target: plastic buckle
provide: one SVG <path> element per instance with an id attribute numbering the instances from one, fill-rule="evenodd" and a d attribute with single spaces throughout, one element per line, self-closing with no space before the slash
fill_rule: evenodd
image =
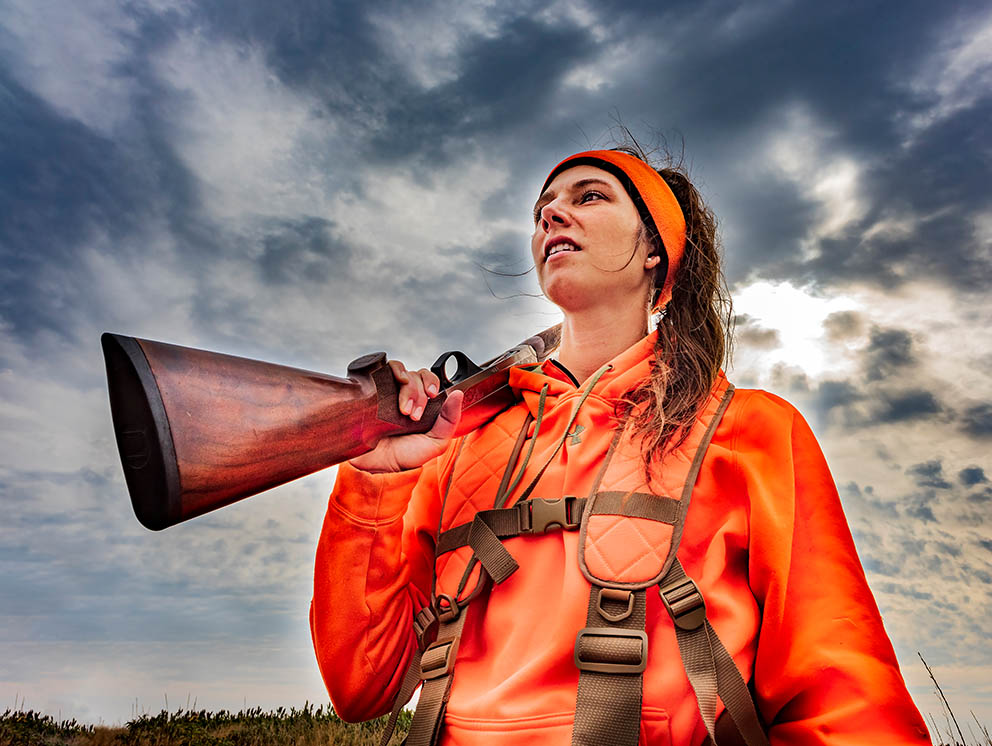
<path id="1" fill-rule="evenodd" d="M 425 680 L 432 680 L 449 674 L 454 664 L 458 647 L 458 637 L 449 637 L 434 642 L 425 649 L 421 661 L 421 677 Z"/>
<path id="2" fill-rule="evenodd" d="M 704 599 L 695 582 L 687 577 L 667 586 L 659 588 L 661 599 L 677 627 L 681 629 L 691 631 L 699 628 L 706 621 L 706 612 Z"/>
<path id="3" fill-rule="evenodd" d="M 648 641 L 646 632 L 642 630 L 630 630 L 599 627 L 588 627 L 581 630 L 576 637 L 574 653 L 574 660 L 576 667 L 582 671 L 586 671 L 611 674 L 637 674 L 644 671 L 647 663 Z M 639 658 L 637 662 L 620 663 L 603 660 L 590 660 L 586 650 L 586 658 L 582 657 L 581 650 L 581 644 L 584 639 L 597 637 L 606 638 L 620 638 L 639 643 Z"/>
<path id="4" fill-rule="evenodd" d="M 435 640 L 438 631 L 439 623 L 438 617 L 432 608 L 428 607 L 423 607 L 416 615 L 413 623 L 413 627 L 417 640 L 419 649 L 423 650 L 431 643 Z"/>
<path id="5" fill-rule="evenodd" d="M 461 610 L 455 598 L 447 594 L 440 594 L 435 600 L 434 605 L 436 609 L 438 620 L 442 623 L 447 623 L 456 620 L 460 614 Z"/>
<path id="6" fill-rule="evenodd" d="M 550 527 L 557 526 L 563 530 L 577 529 L 581 523 L 570 519 L 571 508 L 576 498 L 571 495 L 552 500 L 536 498 L 520 503 L 521 534 L 546 534 Z"/>

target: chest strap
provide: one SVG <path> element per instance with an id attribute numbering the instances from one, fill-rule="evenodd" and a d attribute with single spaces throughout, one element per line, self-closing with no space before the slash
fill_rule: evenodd
<path id="1" fill-rule="evenodd" d="M 557 499 L 536 498 L 516 503 L 508 508 L 498 508 L 480 511 L 471 522 L 464 523 L 442 532 L 438 538 L 437 556 L 465 546 L 473 546 L 473 530 L 478 538 L 482 530 L 477 525 L 482 524 L 497 538 L 502 539 L 531 534 L 542 534 L 556 526 L 564 530 L 578 529 L 581 516 L 587 502 L 585 498 L 567 496 Z"/>

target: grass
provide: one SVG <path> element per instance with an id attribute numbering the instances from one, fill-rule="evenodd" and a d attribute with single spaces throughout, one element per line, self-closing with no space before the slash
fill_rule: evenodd
<path id="1" fill-rule="evenodd" d="M 0 718 L 0 746 L 280 746 L 287 745 L 314 746 L 332 744 L 344 746 L 376 746 L 379 742 L 386 718 L 351 725 L 341 720 L 330 709 L 306 704 L 303 708 L 279 709 L 265 713 L 259 708 L 237 712 L 176 711 L 172 713 L 163 711 L 156 715 L 143 714 L 121 727 L 81 725 L 74 720 L 57 721 L 50 716 L 32 711 L 6 711 Z M 402 712 L 390 744 L 400 744 L 409 726 L 411 712 Z"/>
<path id="2" fill-rule="evenodd" d="M 344 723 L 329 707 L 315 707 L 307 703 L 301 708 L 264 711 L 259 708 L 243 710 L 235 714 L 227 711 L 211 712 L 193 710 L 163 711 L 156 715 L 142 714 L 121 727 L 82 725 L 74 720 L 57 721 L 50 716 L 32 711 L 6 710 L 0 717 L 0 746 L 290 746 L 323 746 L 330 744 L 345 746 L 377 746 L 387 718 L 355 724 Z M 928 664 L 919 656 L 934 684 L 944 726 L 929 711 L 926 716 L 935 746 L 992 746 L 992 735 L 971 711 L 972 721 L 965 719 L 963 729 Z M 400 716 L 390 745 L 400 744 L 409 727 L 412 713 L 404 711 Z"/>

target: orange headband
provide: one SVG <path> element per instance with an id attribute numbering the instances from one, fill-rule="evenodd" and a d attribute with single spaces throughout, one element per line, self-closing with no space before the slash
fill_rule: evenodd
<path id="1" fill-rule="evenodd" d="M 653 222 L 667 255 L 667 272 L 658 305 L 663 305 L 671 298 L 671 287 L 684 252 L 686 236 L 686 226 L 685 219 L 674 193 L 658 172 L 642 160 L 623 152 L 608 150 L 580 152 L 561 161 L 551 172 L 542 188 L 542 194 L 556 175 L 569 168 L 580 165 L 590 165 L 602 168 L 616 175 L 617 169 L 628 178 L 635 193 L 630 195 L 636 204 L 639 199 L 649 213 L 648 218 Z"/>

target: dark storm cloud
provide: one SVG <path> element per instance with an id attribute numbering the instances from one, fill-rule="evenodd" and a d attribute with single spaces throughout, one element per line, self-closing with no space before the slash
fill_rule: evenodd
<path id="1" fill-rule="evenodd" d="M 743 132 L 775 130 L 785 104 L 800 105 L 828 135 L 825 152 L 795 155 L 822 158 L 829 167 L 833 153 L 848 155 L 862 168 L 860 206 L 866 213 L 840 236 L 821 241 L 817 257 L 806 258 L 797 250 L 819 208 L 800 194 L 792 180 L 777 179 L 752 161 L 750 173 L 739 174 L 732 201 L 726 204 L 738 233 L 727 238 L 732 280 L 749 275 L 829 285 L 857 281 L 888 287 L 909 279 L 937 278 L 965 290 L 982 290 L 992 276 L 992 263 L 975 233 L 974 218 L 989 208 L 990 159 L 985 124 L 992 115 L 992 98 L 987 89 L 976 100 L 908 137 L 906 121 L 939 105 L 936 92 L 925 85 L 915 86 L 912 77 L 934 73 L 939 63 L 924 56 L 943 47 L 943 34 L 968 27 L 965 19 L 982 20 L 988 8 L 981 2 L 958 6 L 935 22 L 932 4 L 914 2 L 884 7 L 866 4 L 853 7 L 798 5 L 784 6 L 734 33 L 725 33 L 728 5 L 716 4 L 688 15 L 672 7 L 667 17 L 647 8 L 629 8 L 644 33 L 656 28 L 660 39 L 676 27 L 681 38 L 695 39 L 694 52 L 682 75 L 661 75 L 653 92 L 641 76 L 622 87 L 624 100 L 635 100 L 637 88 L 644 103 L 635 113 L 640 120 L 671 123 L 674 103 L 678 121 L 698 123 L 687 135 L 691 152 L 702 145 L 711 155 L 731 163 L 740 158 Z M 866 234 L 879 221 L 908 214 L 919 218 L 906 235 L 884 230 Z"/>
<path id="2" fill-rule="evenodd" d="M 943 466 L 941 460 L 937 459 L 913 465 L 906 470 L 906 473 L 911 476 L 916 484 L 921 487 L 930 487 L 936 489 L 950 489 L 953 485 L 945 479 L 943 473 Z"/>
<path id="3" fill-rule="evenodd" d="M 749 347 L 765 350 L 775 349 L 781 345 L 781 339 L 778 330 L 762 327 L 754 318 L 744 314 L 734 317 L 734 337 L 737 342 Z"/>
<path id="4" fill-rule="evenodd" d="M 992 404 L 984 403 L 966 408 L 962 413 L 961 418 L 961 426 L 963 431 L 968 435 L 979 438 L 987 438 L 992 437 Z"/>
<path id="5" fill-rule="evenodd" d="M 917 362 L 912 348 L 913 344 L 912 336 L 903 329 L 884 329 L 874 326 L 871 331 L 868 346 L 864 354 L 867 380 L 872 381 L 878 380 L 912 366 Z"/>
<path id="6" fill-rule="evenodd" d="M 925 389 L 913 388 L 905 390 L 891 392 L 885 391 L 877 392 L 870 416 L 872 421 L 879 423 L 897 423 L 908 422 L 941 414 L 946 410 L 938 400 L 934 393 Z"/>
<path id="7" fill-rule="evenodd" d="M 0 210 L 0 255 L 4 261 L 0 279 L 0 310 L 17 335 L 32 336 L 41 330 L 59 333 L 65 328 L 65 304 L 49 299 L 49 290 L 43 287 L 42 272 L 48 266 L 72 267 L 79 261 L 75 249 L 96 230 L 103 232 L 112 243 L 140 228 L 141 221 L 149 216 L 160 187 L 147 169 L 139 168 L 134 156 L 125 147 L 52 110 L 51 106 L 10 78 L 5 68 L 0 64 Z"/>
<path id="8" fill-rule="evenodd" d="M 324 218 L 310 216 L 292 220 L 275 220 L 266 230 L 262 241 L 263 249 L 257 264 L 263 281 L 287 284 L 297 283 L 304 279 L 320 282 L 326 281 L 332 272 L 339 273 L 350 269 L 350 258 L 354 249 L 336 237 L 334 223 Z"/>
<path id="9" fill-rule="evenodd" d="M 926 491 L 908 496 L 904 499 L 904 510 L 906 515 L 910 517 L 915 518 L 925 523 L 939 523 L 933 511 L 933 507 L 937 500 L 937 496 L 935 490 L 926 490 Z"/>
<path id="10" fill-rule="evenodd" d="M 861 334 L 865 322 L 864 315 L 856 311 L 841 311 L 832 313 L 824 319 L 823 326 L 828 339 L 833 342 L 838 342 L 853 338 Z"/>
<path id="11" fill-rule="evenodd" d="M 840 415 L 839 419 L 846 425 L 854 426 L 860 417 L 851 410 L 852 406 L 862 401 L 866 395 L 855 385 L 849 381 L 828 380 L 820 383 L 810 395 L 812 412 L 819 423 L 824 424 L 839 418 L 834 414 L 837 410 Z"/>
<path id="12" fill-rule="evenodd" d="M 962 469 L 958 474 L 958 479 L 961 484 L 970 487 L 975 485 L 990 482 L 984 471 L 981 467 L 972 466 Z"/>
<path id="13" fill-rule="evenodd" d="M 983 504 L 992 502 L 992 487 L 986 487 L 981 490 L 972 493 L 968 495 L 968 501 L 972 503 Z"/>

